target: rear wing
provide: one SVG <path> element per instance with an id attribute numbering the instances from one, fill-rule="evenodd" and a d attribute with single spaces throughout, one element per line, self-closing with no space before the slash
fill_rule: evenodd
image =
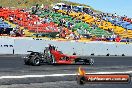
<path id="1" fill-rule="evenodd" d="M 34 52 L 32 51 L 26 51 L 29 52 Z"/>

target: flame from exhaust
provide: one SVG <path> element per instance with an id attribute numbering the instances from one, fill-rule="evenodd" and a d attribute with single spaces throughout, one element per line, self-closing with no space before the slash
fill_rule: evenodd
<path id="1" fill-rule="evenodd" d="M 79 75 L 84 76 L 85 76 L 85 72 L 86 73 L 84 69 L 81 68 L 81 65 L 78 70 L 79 71 Z"/>

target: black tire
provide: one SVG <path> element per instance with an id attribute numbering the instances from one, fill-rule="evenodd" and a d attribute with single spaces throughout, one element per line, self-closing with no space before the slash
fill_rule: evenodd
<path id="1" fill-rule="evenodd" d="M 29 60 L 28 58 L 24 58 L 24 61 L 25 65 L 30 65 Z"/>
<path id="2" fill-rule="evenodd" d="M 40 57 L 38 56 L 33 56 L 30 60 L 31 65 L 36 66 L 40 66 Z"/>

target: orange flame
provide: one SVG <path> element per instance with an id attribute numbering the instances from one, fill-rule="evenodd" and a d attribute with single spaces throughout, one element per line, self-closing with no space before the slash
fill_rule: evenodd
<path id="1" fill-rule="evenodd" d="M 85 70 L 81 68 L 81 65 L 78 70 L 80 75 L 83 76 L 84 76 L 86 72 L 85 71 Z"/>

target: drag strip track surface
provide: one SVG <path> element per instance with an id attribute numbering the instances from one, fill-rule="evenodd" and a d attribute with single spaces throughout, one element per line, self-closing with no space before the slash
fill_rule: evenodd
<path id="1" fill-rule="evenodd" d="M 30 66 L 24 65 L 23 58 L 22 60 L 21 56 L 0 56 L 0 88 L 107 88 L 132 88 L 132 83 L 128 84 L 94 84 L 78 85 L 76 81 L 76 75 L 78 68 L 81 65 L 56 65 L 58 66 L 50 65 L 32 66 Z M 86 71 L 88 73 L 127 73 L 132 74 L 132 57 L 91 57 L 94 59 L 95 63 L 93 66 L 86 65 L 82 65 L 82 66 Z"/>

